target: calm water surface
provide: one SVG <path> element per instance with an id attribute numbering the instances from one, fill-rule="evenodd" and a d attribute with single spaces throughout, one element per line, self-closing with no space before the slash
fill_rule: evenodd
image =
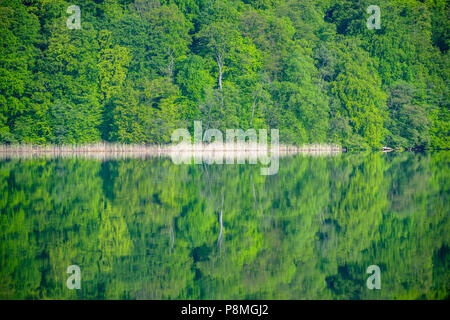
<path id="1" fill-rule="evenodd" d="M 0 299 L 370 299 L 448 299 L 450 280 L 449 219 L 450 151 L 429 153 L 362 153 L 322 157 L 294 156 L 281 159 L 278 175 L 262 176 L 258 165 L 174 165 L 170 159 L 153 158 L 104 161 L 84 159 L 0 159 Z M 76 264 L 81 268 L 81 290 L 70 290 L 66 287 L 67 267 Z M 366 268 L 377 264 L 381 271 L 381 290 L 368 290 Z"/>

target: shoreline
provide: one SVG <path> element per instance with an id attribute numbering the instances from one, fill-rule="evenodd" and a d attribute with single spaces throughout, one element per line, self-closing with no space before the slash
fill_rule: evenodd
<path id="1" fill-rule="evenodd" d="M 16 145 L 0 145 L 0 153 L 93 153 L 159 153 L 182 152 L 194 153 L 211 152 L 246 152 L 250 153 L 255 152 L 294 152 L 309 152 L 313 151 L 318 152 L 344 152 L 347 150 L 337 145 L 315 144 L 310 144 L 301 146 L 289 145 L 283 145 L 281 144 L 276 147 L 269 145 L 261 144 L 239 143 L 230 144 L 225 143 L 195 144 L 159 145 L 114 144 L 101 143 L 103 144 L 71 145 L 31 145 L 26 144 Z"/>
<path id="2" fill-rule="evenodd" d="M 80 157 L 101 159 L 118 158 L 182 157 L 181 158 L 197 157 L 200 156 L 206 158 L 230 158 L 245 159 L 258 158 L 269 154 L 280 156 L 286 156 L 298 154 L 306 154 L 315 156 L 336 155 L 346 151 L 345 149 L 337 145 L 321 145 L 319 144 L 298 146 L 286 145 L 273 146 L 247 143 L 221 144 L 216 143 L 193 145 L 195 144 L 161 145 L 143 145 L 115 144 L 99 143 L 101 144 L 77 145 L 0 145 L 0 159 L 11 158 L 54 157 Z"/>
<path id="3" fill-rule="evenodd" d="M 369 150 L 365 149 L 357 149 L 342 147 L 336 144 L 305 144 L 301 146 L 280 144 L 276 147 L 269 144 L 258 144 L 245 142 L 247 143 L 208 143 L 199 144 L 155 145 L 134 144 L 102 143 L 63 145 L 14 144 L 0 144 L 0 156 L 4 157 L 14 155 L 72 155 L 102 154 L 109 155 L 135 155 L 139 154 L 153 156 L 164 155 L 168 155 L 176 153 L 189 154 L 218 153 L 259 154 L 265 152 L 284 154 L 311 153 L 320 154 L 354 152 L 379 151 L 384 153 L 397 152 L 413 152 L 444 151 L 450 149 L 432 149 L 410 148 L 393 148 L 385 147 L 378 149 Z"/>

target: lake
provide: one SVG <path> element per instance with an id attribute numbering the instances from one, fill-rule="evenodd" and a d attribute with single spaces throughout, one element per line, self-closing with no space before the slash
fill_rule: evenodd
<path id="1" fill-rule="evenodd" d="M 323 156 L 295 155 L 280 158 L 278 174 L 261 176 L 260 166 L 247 164 L 236 165 L 176 164 L 165 157 L 103 160 L 80 158 L 1 158 L 0 163 L 0 299 L 444 299 L 449 298 L 450 272 L 449 227 L 450 151 L 422 153 L 403 152 L 347 153 Z M 69 266 L 79 266 L 81 289 L 70 289 L 67 284 Z M 369 289 L 367 267 L 379 266 L 380 289 Z"/>

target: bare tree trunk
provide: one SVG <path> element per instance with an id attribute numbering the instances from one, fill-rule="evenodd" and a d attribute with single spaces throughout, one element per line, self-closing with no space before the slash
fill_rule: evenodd
<path id="1" fill-rule="evenodd" d="M 257 106 L 258 100 L 259 97 L 260 99 L 260 95 L 261 95 L 264 88 L 264 84 L 265 80 L 263 78 L 263 82 L 257 85 L 257 89 L 254 93 L 254 98 L 252 106 L 252 112 L 251 116 L 250 125 L 252 125 L 255 110 Z"/>
<path id="2" fill-rule="evenodd" d="M 165 74 L 172 82 L 173 80 L 174 61 L 173 53 L 174 55 L 174 50 L 169 46 L 167 49 L 168 62 L 167 67 L 161 67 L 161 72 Z"/>
<path id="3" fill-rule="evenodd" d="M 173 53 L 174 53 L 173 49 L 169 47 L 168 50 L 169 57 L 169 61 L 168 70 L 169 76 L 172 80 L 173 77 L 174 61 Z"/>
<path id="4" fill-rule="evenodd" d="M 218 75 L 218 85 L 220 90 L 222 90 L 222 85 L 223 67 L 223 62 L 222 55 L 219 53 L 217 53 L 217 61 L 219 74 Z"/>
<path id="5" fill-rule="evenodd" d="M 252 122 L 254 117 L 254 113 L 257 101 L 259 91 L 259 89 L 257 93 L 255 93 L 254 100 L 252 106 L 252 112 L 251 116 L 250 125 L 252 125 Z"/>

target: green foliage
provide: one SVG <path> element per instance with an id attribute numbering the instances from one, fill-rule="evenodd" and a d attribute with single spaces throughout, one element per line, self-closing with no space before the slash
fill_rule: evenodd
<path id="1" fill-rule="evenodd" d="M 419 106 L 414 104 L 415 96 L 415 88 L 408 83 L 400 82 L 389 89 L 389 96 L 388 103 L 390 115 L 390 132 L 391 134 L 389 144 L 395 146 L 399 145 L 412 147 L 419 146 L 428 147 L 430 143 L 430 129 L 431 121 L 427 113 L 428 109 L 426 106 Z"/>
<path id="2" fill-rule="evenodd" d="M 366 26 L 368 1 L 321 0 L 313 2 L 306 0 L 190 0 L 78 1 L 81 8 L 81 30 L 69 30 L 66 26 L 68 2 L 63 0 L 45 1 L 2 0 L 0 6 L 0 143 L 46 143 L 66 144 L 96 142 L 101 140 L 140 143 L 169 143 L 170 131 L 182 125 L 191 128 L 194 120 L 203 120 L 218 128 L 278 128 L 283 143 L 338 143 L 349 148 L 378 148 L 383 145 L 413 148 L 449 148 L 449 96 L 448 89 L 449 5 L 447 0 L 380 0 L 381 30 L 369 30 Z M 414 87 L 412 100 L 398 105 L 389 105 L 399 86 Z"/>

